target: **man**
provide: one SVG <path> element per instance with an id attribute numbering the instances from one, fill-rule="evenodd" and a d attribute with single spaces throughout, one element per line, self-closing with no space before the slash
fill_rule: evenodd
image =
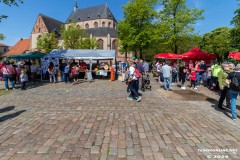
<path id="1" fill-rule="evenodd" d="M 223 70 L 219 71 L 218 76 L 218 80 L 219 86 L 221 93 L 219 101 L 218 106 L 219 109 L 224 110 L 224 108 L 222 106 L 224 100 L 226 97 L 226 106 L 229 107 L 231 106 L 230 101 L 229 91 L 228 84 L 227 85 L 226 80 L 230 72 L 233 72 L 230 69 L 229 64 L 225 63 L 223 63 L 222 66 Z"/>
<path id="2" fill-rule="evenodd" d="M 65 78 L 64 70 L 67 65 L 66 61 L 67 60 L 63 59 L 60 65 L 59 69 L 61 72 L 62 82 L 64 82 L 66 77 Z"/>
<path id="3" fill-rule="evenodd" d="M 181 89 L 185 90 L 186 88 L 185 84 L 186 80 L 186 75 L 187 73 L 185 61 L 184 63 L 183 61 L 179 68 L 179 81 L 181 81 Z"/>
<path id="4" fill-rule="evenodd" d="M 207 68 L 204 61 L 201 61 L 199 66 L 200 70 L 198 74 L 197 75 L 197 87 L 200 87 L 201 78 L 203 82 L 205 78 L 206 80 L 205 76 L 206 78 L 206 73 L 205 73 Z"/>
<path id="5" fill-rule="evenodd" d="M 141 75 L 138 79 L 138 89 L 141 90 L 142 88 L 142 75 L 144 74 L 143 61 L 143 60 L 138 61 L 138 59 L 136 59 L 136 68 L 138 69 L 141 74 Z"/>
<path id="6" fill-rule="evenodd" d="M 168 65 L 171 63 L 167 62 L 166 63 L 163 67 L 162 66 L 164 81 L 164 89 L 167 90 L 167 80 L 168 82 L 168 86 L 169 84 L 168 90 L 171 91 L 172 89 L 172 78 L 171 80 L 172 74 L 172 68 Z"/>
<path id="7" fill-rule="evenodd" d="M 218 74 L 222 69 L 222 68 L 219 64 L 219 62 L 215 62 L 215 64 L 211 67 L 212 71 L 212 76 L 213 76 L 212 80 L 213 84 L 212 82 L 213 86 L 213 87 L 210 88 L 213 90 L 218 88 Z"/>

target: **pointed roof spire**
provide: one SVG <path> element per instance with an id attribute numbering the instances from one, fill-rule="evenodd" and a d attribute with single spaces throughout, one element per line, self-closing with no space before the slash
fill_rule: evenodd
<path id="1" fill-rule="evenodd" d="M 74 7 L 78 8 L 78 5 L 76 0 L 74 6 Z"/>
<path id="2" fill-rule="evenodd" d="M 74 12 L 76 12 L 78 8 L 77 1 L 75 1 L 74 8 Z"/>

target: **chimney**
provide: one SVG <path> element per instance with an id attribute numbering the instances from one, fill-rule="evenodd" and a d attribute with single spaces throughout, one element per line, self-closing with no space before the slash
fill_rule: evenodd
<path id="1" fill-rule="evenodd" d="M 77 2 L 75 0 L 74 8 L 74 12 L 76 12 L 78 8 Z"/>
<path id="2" fill-rule="evenodd" d="M 19 39 L 22 41 L 23 39 L 24 38 Z"/>

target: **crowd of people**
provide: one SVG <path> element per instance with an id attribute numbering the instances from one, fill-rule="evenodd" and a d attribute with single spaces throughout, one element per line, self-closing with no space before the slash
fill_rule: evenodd
<path id="1" fill-rule="evenodd" d="M 231 108 L 232 118 L 234 121 L 237 117 L 236 110 L 237 98 L 240 91 L 240 63 L 235 67 L 234 63 L 225 62 L 220 65 L 220 63 L 216 61 L 212 66 L 207 67 L 204 61 L 196 61 L 194 65 L 191 60 L 188 65 L 183 61 L 179 66 L 175 63 L 172 64 L 168 61 L 164 63 L 157 62 L 154 67 L 157 67 L 158 79 L 159 83 L 163 84 L 164 89 L 170 91 L 174 88 L 172 86 L 179 82 L 181 86 L 181 89 L 186 90 L 186 80 L 190 80 L 190 88 L 197 90 L 200 86 L 202 80 L 202 85 L 209 88 L 211 90 L 220 90 L 220 97 L 218 103 L 218 108 L 221 110 L 225 110 L 223 103 L 226 98 L 226 107 Z"/>
<path id="2" fill-rule="evenodd" d="M 11 84 L 13 90 L 15 90 L 15 84 L 19 83 L 20 85 L 21 83 L 21 89 L 24 90 L 26 89 L 26 82 L 30 79 L 31 82 L 35 83 L 36 81 L 37 71 L 37 67 L 35 63 L 36 62 L 31 62 L 25 61 L 22 63 L 17 65 L 13 60 L 12 62 L 6 61 L 2 61 L 0 65 L 0 77 L 3 81 L 4 80 L 6 90 L 9 90 L 9 80 Z"/>

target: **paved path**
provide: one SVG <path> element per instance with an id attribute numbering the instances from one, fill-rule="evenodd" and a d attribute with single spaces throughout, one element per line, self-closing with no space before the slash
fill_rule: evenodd
<path id="1" fill-rule="evenodd" d="M 92 83 L 85 83 L 74 85 L 61 83 L 53 84 L 42 84 L 33 88 L 23 91 L 18 90 L 13 93 L 0 97 L 0 159 L 32 160 L 79 159 L 100 160 L 110 159 L 121 159 L 138 160 L 145 159 L 150 160 L 175 159 L 179 160 L 184 159 L 200 160 L 209 157 L 216 159 L 213 155 L 224 156 L 217 159 L 240 159 L 240 121 L 233 121 L 227 116 L 228 112 L 227 113 L 216 110 L 211 101 L 191 101 L 178 98 L 182 96 L 173 92 L 163 91 L 156 83 L 152 82 L 153 87 L 152 91 L 144 92 L 140 103 L 127 100 L 126 85 L 118 81 L 112 82 L 102 80 Z M 225 153 L 201 152 L 201 149 L 239 149 L 236 153 Z M 216 94 L 211 97 L 216 98 Z"/>

